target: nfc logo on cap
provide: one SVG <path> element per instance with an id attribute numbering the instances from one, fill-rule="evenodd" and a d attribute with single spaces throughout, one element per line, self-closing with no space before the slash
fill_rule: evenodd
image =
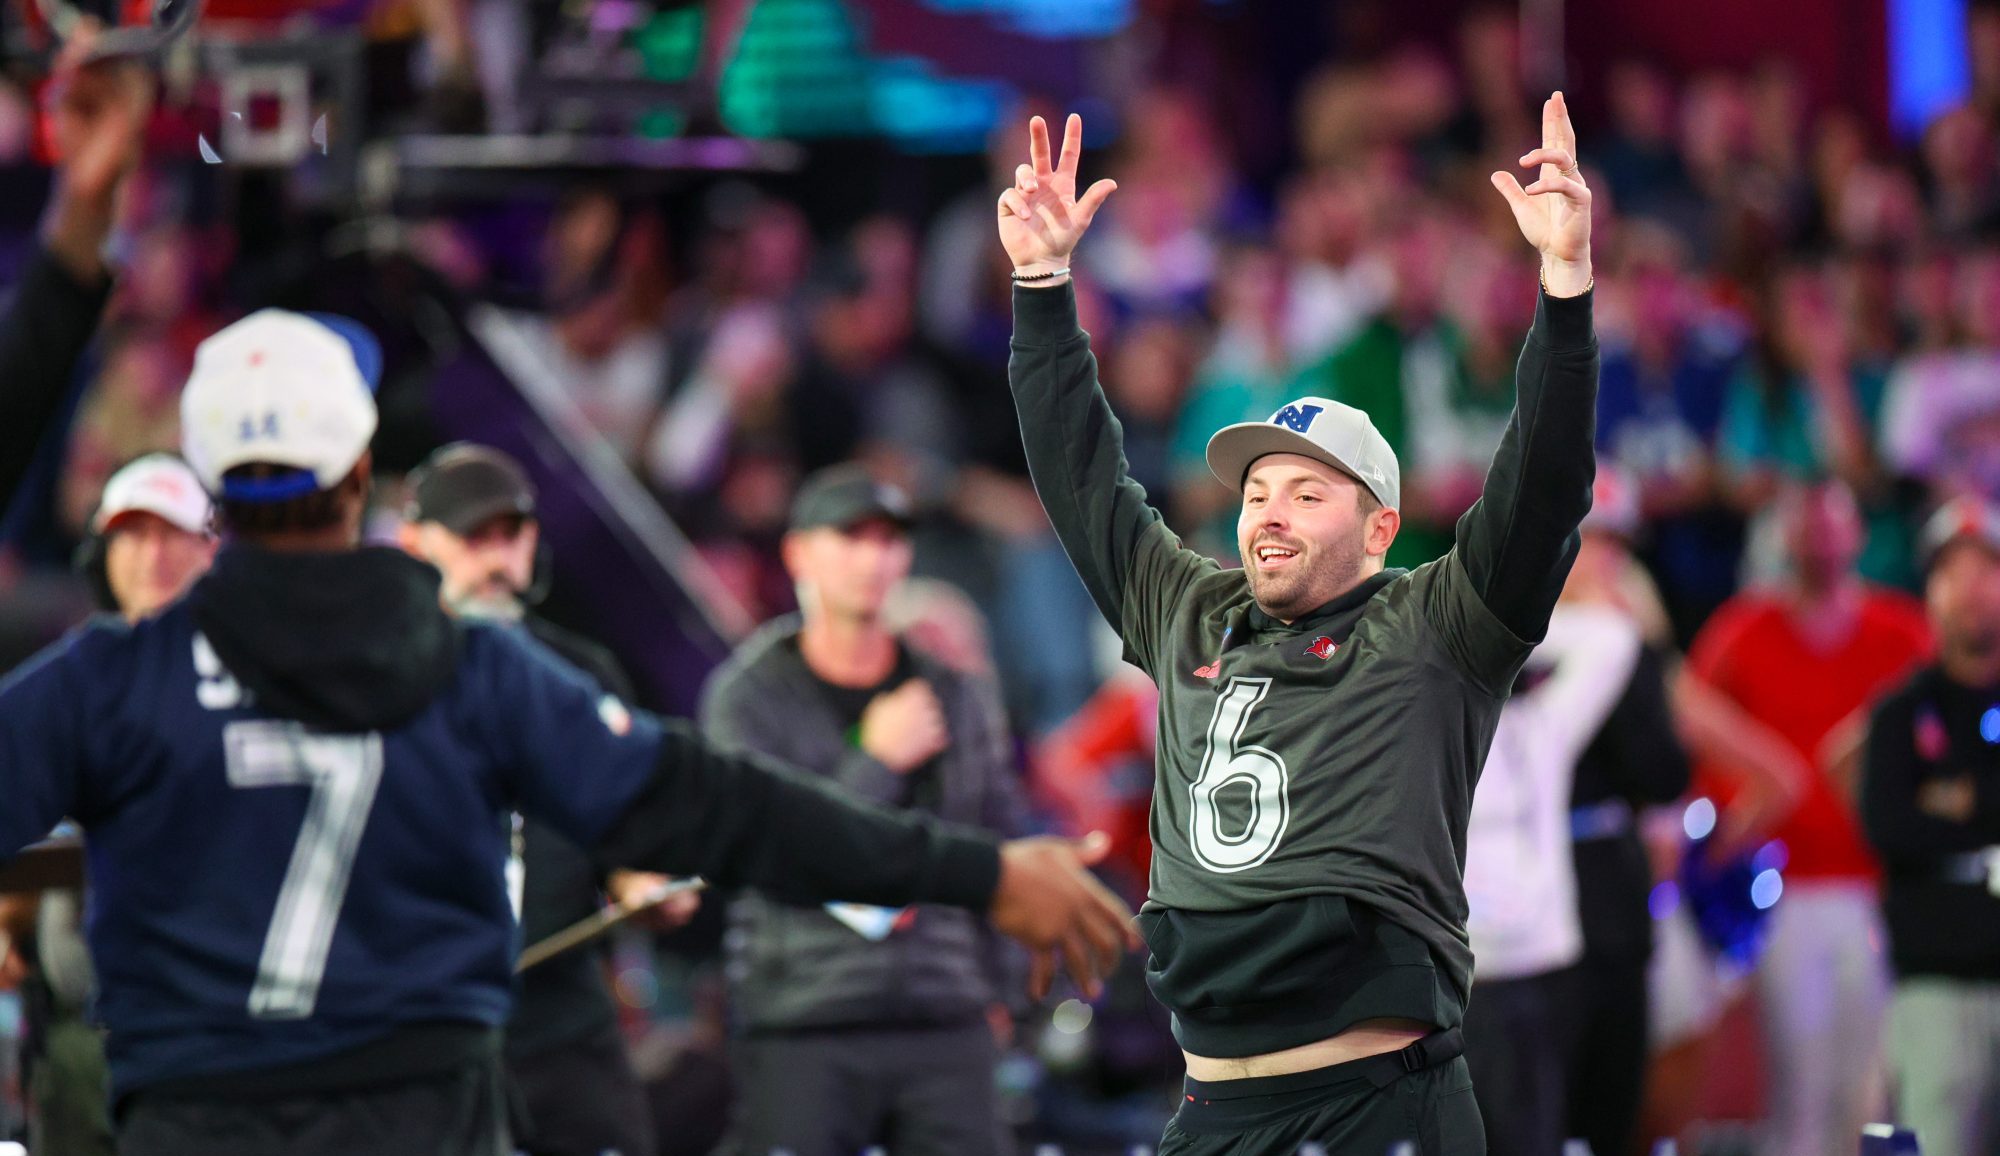
<path id="1" fill-rule="evenodd" d="M 1282 425 L 1298 433 L 1306 434 L 1318 415 L 1323 412 L 1324 407 L 1317 405 L 1288 405 L 1271 419 L 1271 424 Z"/>

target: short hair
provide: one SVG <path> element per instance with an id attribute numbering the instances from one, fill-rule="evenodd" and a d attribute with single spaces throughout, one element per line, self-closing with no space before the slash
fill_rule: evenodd
<path id="1" fill-rule="evenodd" d="M 1359 485 L 1357 489 L 1357 505 L 1361 514 L 1365 517 L 1383 508 L 1383 504 L 1373 491 L 1365 485 Z"/>
<path id="2" fill-rule="evenodd" d="M 222 526 L 233 533 L 251 535 L 320 530 L 338 524 L 343 512 L 341 492 L 347 482 L 341 483 L 330 489 L 317 490 L 300 496 L 276 501 L 249 501 L 219 497 L 216 503 L 217 517 Z M 287 468 L 252 462 L 226 471 L 223 480 L 263 480 L 293 472 Z"/>

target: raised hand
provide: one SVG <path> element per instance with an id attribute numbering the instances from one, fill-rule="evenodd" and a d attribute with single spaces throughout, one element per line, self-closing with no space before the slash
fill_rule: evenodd
<path id="1" fill-rule="evenodd" d="M 1524 237 L 1542 253 L 1544 284 L 1551 296 L 1572 296 L 1582 293 L 1590 282 L 1590 219 L 1591 193 L 1577 167 L 1575 134 L 1562 92 L 1553 93 L 1543 106 L 1542 146 L 1519 159 L 1523 168 L 1540 165 L 1539 179 L 1523 188 L 1513 175 L 1500 170 L 1491 175 L 1492 184 L 1506 197 Z"/>
<path id="2" fill-rule="evenodd" d="M 1015 185 L 1000 196 L 998 208 L 1000 238 L 1018 273 L 1031 274 L 1066 268 L 1073 250 L 1101 206 L 1117 186 L 1109 179 L 1096 181 L 1080 198 L 1077 194 L 1077 171 L 1082 149 L 1082 119 L 1074 114 L 1068 116 L 1060 158 L 1052 165 L 1048 125 L 1039 115 L 1030 120 L 1030 162 L 1017 167 Z"/>
<path id="3" fill-rule="evenodd" d="M 153 107 L 153 79 L 141 65 L 129 59 L 94 61 L 90 57 L 100 30 L 95 21 L 86 20 L 65 44 L 57 60 L 48 97 L 58 179 L 48 236 L 49 249 L 77 275 L 88 280 L 102 275 L 100 251 L 112 225 L 118 188 L 142 156 L 144 132 Z"/>
<path id="4" fill-rule="evenodd" d="M 912 679 L 898 688 L 875 697 L 864 711 L 860 726 L 860 742 L 864 751 L 898 774 L 909 774 L 949 748 L 950 736 L 942 706 L 934 690 L 924 679 Z"/>
<path id="5" fill-rule="evenodd" d="M 1100 831 L 1080 840 L 1039 837 L 1012 840 L 1001 845 L 1001 874 L 989 914 L 993 926 L 1031 949 L 1030 993 L 1037 1001 L 1047 995 L 1059 962 L 1086 997 L 1094 998 L 1102 991 L 1101 980 L 1117 970 L 1124 954 L 1141 946 L 1129 909 L 1087 871 L 1107 855 L 1111 840 Z"/>

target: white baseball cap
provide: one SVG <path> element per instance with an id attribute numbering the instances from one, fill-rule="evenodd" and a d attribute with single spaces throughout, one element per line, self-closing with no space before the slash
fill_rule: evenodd
<path id="1" fill-rule="evenodd" d="M 350 472 L 367 448 L 379 422 L 374 392 L 381 370 L 381 349 L 365 328 L 345 317 L 265 309 L 228 326 L 200 344 L 181 402 L 184 455 L 209 493 L 236 501 L 279 501 L 334 487 Z M 254 462 L 292 469 L 290 476 L 224 481 L 228 471 Z"/>
<path id="2" fill-rule="evenodd" d="M 1218 480 L 1240 491 L 1251 465 L 1259 458 L 1273 453 L 1292 453 L 1310 457 L 1345 472 L 1363 484 L 1385 508 L 1400 508 L 1400 468 L 1396 455 L 1364 410 L 1322 397 L 1302 397 L 1278 409 L 1266 422 L 1245 422 L 1228 425 L 1210 437 L 1206 453 L 1208 465 Z"/>
<path id="3" fill-rule="evenodd" d="M 171 454 L 157 453 L 137 458 L 116 472 L 106 483 L 98 509 L 92 519 L 91 530 L 104 535 L 121 518 L 132 513 L 151 513 L 187 533 L 206 534 L 210 527 L 210 500 L 198 478 L 185 462 Z"/>

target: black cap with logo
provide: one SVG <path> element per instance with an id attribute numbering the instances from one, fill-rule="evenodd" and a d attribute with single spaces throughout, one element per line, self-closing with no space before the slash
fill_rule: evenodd
<path id="1" fill-rule="evenodd" d="M 819 528 L 848 529 L 871 520 L 885 521 L 907 531 L 913 520 L 910 498 L 900 488 L 878 481 L 858 464 L 844 464 L 825 468 L 808 477 L 801 486 L 792 505 L 789 527 L 794 532 Z"/>
<path id="2" fill-rule="evenodd" d="M 413 522 L 437 522 L 455 534 L 466 536 L 497 516 L 533 517 L 537 494 L 525 471 L 511 456 L 487 446 L 464 442 L 448 445 L 436 451 L 411 474 L 411 499 L 406 515 Z"/>

